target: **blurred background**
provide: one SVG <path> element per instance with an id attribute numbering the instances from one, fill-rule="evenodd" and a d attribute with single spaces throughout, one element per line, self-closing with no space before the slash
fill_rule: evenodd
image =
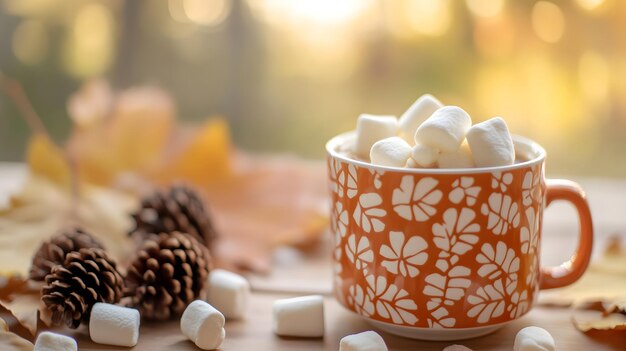
<path id="1" fill-rule="evenodd" d="M 429 91 L 446 104 L 461 105 L 477 122 L 496 115 L 504 116 L 512 132 L 530 137 L 545 145 L 549 154 L 549 173 L 626 177 L 626 25 L 626 2 L 615 0 L 528 1 L 494 0 L 174 0 L 164 1 L 30 0 L 0 0 L 0 71 L 20 81 L 53 136 L 62 141 L 69 132 L 70 123 L 66 110 L 66 98 L 87 79 L 104 76 L 117 90 L 140 84 L 154 84 L 167 90 L 176 98 L 179 117 L 187 121 L 201 120 L 213 114 L 228 118 L 237 145 L 248 150 L 262 152 L 293 152 L 309 158 L 322 158 L 324 141 L 336 134 L 353 128 L 359 112 L 400 115 L 420 95 Z M 22 160 L 29 131 L 11 100 L 0 96 L 0 160 Z"/>

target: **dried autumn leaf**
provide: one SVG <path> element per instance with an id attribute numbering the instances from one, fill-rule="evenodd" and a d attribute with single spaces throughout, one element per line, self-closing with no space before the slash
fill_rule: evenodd
<path id="1" fill-rule="evenodd" d="M 111 110 L 113 103 L 113 93 L 107 81 L 99 79 L 86 82 L 80 90 L 74 93 L 68 100 L 67 105 L 67 109 L 71 119 L 78 128 L 85 128 L 91 126 L 107 117 Z"/>
<path id="2" fill-rule="evenodd" d="M 71 179 L 70 169 L 66 158 L 62 150 L 57 147 L 46 135 L 39 133 L 35 133 L 31 138 L 27 147 L 27 155 L 26 157 L 29 168 L 32 173 L 45 178 L 60 185 L 65 187 L 69 186 Z"/>
<path id="3" fill-rule="evenodd" d="M 8 209 L 0 212 L 0 273 L 7 276 L 14 275 L 27 276 L 32 256 L 41 243 L 65 227 L 78 224 L 98 237 L 112 254 L 118 258 L 127 257 L 130 249 L 126 234 L 131 225 L 130 219 L 127 214 L 136 204 L 136 199 L 116 190 L 84 185 L 79 188 L 79 196 L 75 200 L 70 193 L 58 187 L 58 184 L 38 176 L 31 176 L 26 181 L 21 191 L 12 198 L 12 206 Z"/>
<path id="4" fill-rule="evenodd" d="M 6 277 L 0 277 L 0 300 L 5 300 L 9 299 L 12 295 L 21 293 L 26 291 L 29 285 L 27 280 L 25 278 L 13 275 Z"/>
<path id="5" fill-rule="evenodd" d="M 571 285 L 566 287 L 544 291 L 539 296 L 539 303 L 546 305 L 568 306 L 577 302 L 593 300 L 596 301 L 603 301 L 612 300 L 623 296 L 626 292 L 626 249 L 623 244 L 619 244 L 619 237 L 610 240 L 607 251 L 598 259 L 591 262 L 586 272 L 578 281 Z"/>
<path id="6" fill-rule="evenodd" d="M 585 332 L 592 330 L 626 330 L 626 314 L 614 306 L 600 301 L 591 301 L 580 303 L 574 307 L 572 315 L 572 321 L 578 330 Z"/>
<path id="7" fill-rule="evenodd" d="M 32 343 L 25 339 L 20 337 L 12 332 L 6 331 L 0 331 L 0 349 L 4 351 L 32 351 L 34 347 Z"/>
<path id="8" fill-rule="evenodd" d="M 208 120 L 190 136 L 185 136 L 188 141 L 170 151 L 163 161 L 161 165 L 148 174 L 149 178 L 155 179 L 158 183 L 168 184 L 174 181 L 184 180 L 200 187 L 205 187 L 216 180 L 223 179 L 231 174 L 231 145 L 229 128 L 225 120 L 217 118 Z"/>
<path id="9" fill-rule="evenodd" d="M 99 119 L 86 126 L 77 126 L 74 130 L 68 143 L 68 151 L 77 164 L 81 181 L 93 184 L 104 185 L 112 185 L 118 177 L 127 173 L 139 173 L 152 166 L 160 160 L 171 134 L 174 121 L 174 105 L 169 95 L 160 89 L 149 87 L 138 87 L 122 92 L 110 108 L 112 112 L 106 119 Z"/>
<path id="10" fill-rule="evenodd" d="M 110 122 L 108 133 L 110 151 L 116 155 L 123 170 L 141 168 L 152 164 L 158 160 L 171 133 L 174 121 L 174 104 L 169 94 L 159 89 L 151 87 L 140 87 L 130 89 L 121 93 L 117 100 Z"/>
<path id="11" fill-rule="evenodd" d="M 218 244 L 217 256 L 221 263 L 226 263 L 241 268 L 250 268 L 263 271 L 269 269 L 270 254 L 274 248 L 280 245 L 295 245 L 315 241 L 328 225 L 327 210 L 327 191 L 324 165 L 319 162 L 310 162 L 291 157 L 282 156 L 264 157 L 258 156 L 252 157 L 240 156 L 234 168 L 238 173 L 226 180 L 213 184 L 206 189 L 209 202 L 214 215 L 218 232 L 224 233 Z"/>
<path id="12" fill-rule="evenodd" d="M 30 341 L 34 341 L 36 330 L 34 331 L 27 325 L 23 323 L 23 320 L 18 317 L 18 313 L 14 312 L 8 301 L 0 301 L 0 318 L 5 321 L 9 331 L 16 334 L 20 337 Z M 34 308 L 37 309 L 37 303 Z"/>
<path id="13" fill-rule="evenodd" d="M 34 336 L 39 332 L 42 327 L 47 327 L 49 325 L 51 315 L 41 300 L 40 292 L 41 288 L 40 284 L 35 284 L 39 289 L 25 293 L 13 295 L 10 300 L 0 300 L 1 307 L 8 309 L 19 324 L 20 328 L 24 328 L 33 336 L 23 335 L 16 331 L 12 330 L 21 336 L 26 338 L 29 340 L 34 341 Z"/>

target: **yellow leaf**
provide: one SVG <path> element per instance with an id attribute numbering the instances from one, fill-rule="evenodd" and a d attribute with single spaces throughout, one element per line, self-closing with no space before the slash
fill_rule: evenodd
<path id="1" fill-rule="evenodd" d="M 71 179 L 69 165 L 62 151 L 45 135 L 36 132 L 30 139 L 27 149 L 27 162 L 32 173 L 45 178 L 57 184 L 64 186 L 69 186 Z"/>
<path id="2" fill-rule="evenodd" d="M 213 119 L 206 122 L 184 146 L 180 152 L 175 153 L 160 167 L 154 173 L 154 178 L 161 183 L 169 183 L 173 181 L 182 180 L 190 182 L 196 185 L 205 187 L 213 181 L 227 177 L 231 172 L 230 161 L 231 155 L 230 134 L 227 122 L 222 119 Z"/>

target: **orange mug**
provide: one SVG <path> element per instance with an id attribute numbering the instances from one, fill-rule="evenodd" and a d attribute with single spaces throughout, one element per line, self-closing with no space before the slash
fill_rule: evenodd
<path id="1" fill-rule="evenodd" d="M 575 183 L 563 180 L 546 180 L 544 174 L 545 150 L 534 141 L 515 136 L 514 140 L 517 156 L 527 160 L 510 166 L 468 169 L 422 169 L 383 167 L 352 159 L 339 152 L 355 141 L 352 132 L 333 137 L 326 145 L 332 200 L 331 226 L 334 236 L 333 268 L 334 274 L 333 292 L 340 303 L 382 330 L 407 337 L 431 340 L 449 340 L 469 338 L 487 334 L 527 313 L 536 299 L 539 290 L 566 286 L 577 280 L 584 272 L 590 260 L 593 237 L 592 218 L 583 190 Z M 554 200 L 567 200 L 576 207 L 580 223 L 580 238 L 577 251 L 570 260 L 558 267 L 540 267 L 540 244 L 543 209 Z"/>

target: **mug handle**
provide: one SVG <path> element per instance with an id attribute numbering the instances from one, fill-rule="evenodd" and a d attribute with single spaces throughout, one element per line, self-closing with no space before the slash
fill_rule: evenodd
<path id="1" fill-rule="evenodd" d="M 541 267 L 540 289 L 551 289 L 570 285 L 580 278 L 585 271 L 590 261 L 591 257 L 593 242 L 593 230 L 592 219 L 589 206 L 583 189 L 577 183 L 570 181 L 557 179 L 555 180 L 547 180 L 546 201 L 546 207 L 550 205 L 554 200 L 564 200 L 573 204 L 577 211 L 580 225 L 579 243 L 576 252 L 570 259 L 559 266 L 551 267 Z"/>

